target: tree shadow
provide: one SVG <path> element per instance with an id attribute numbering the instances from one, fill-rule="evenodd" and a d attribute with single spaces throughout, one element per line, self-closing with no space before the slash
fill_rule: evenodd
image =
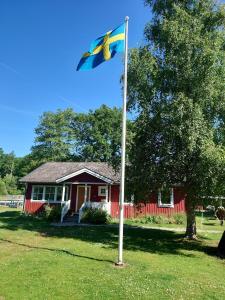
<path id="1" fill-rule="evenodd" d="M 118 247 L 118 227 L 114 226 L 96 226 L 84 227 L 80 226 L 68 227 L 53 227 L 48 223 L 31 216 L 26 216 L 17 211 L 8 211 L 6 212 L 0 213 L 0 228 L 15 231 L 21 229 L 37 232 L 44 237 L 50 237 L 65 238 L 84 241 L 91 243 L 96 243 L 101 244 L 102 247 L 107 248 L 112 248 L 114 249 Z M 124 249 L 132 251 L 140 251 L 152 253 L 156 253 L 162 255 L 180 255 L 188 257 L 195 257 L 195 253 L 189 253 L 186 251 L 198 251 L 208 253 L 206 254 L 216 256 L 216 247 L 208 245 L 201 239 L 196 241 L 192 241 L 185 239 L 182 233 L 158 229 L 142 228 L 126 225 L 124 228 Z M 60 249 L 42 248 L 40 246 L 40 249 L 52 251 L 57 251 L 66 252 L 68 251 Z M 69 255 L 78 256 L 78 255 L 70 253 Z M 89 259 L 95 259 L 90 257 L 83 257 Z M 34 246 L 24 245 L 22 246 L 32 247 Z"/>
<path id="2" fill-rule="evenodd" d="M 0 239 L 1 242 L 5 242 L 11 244 L 20 246 L 32 249 L 45 250 L 53 252 L 61 253 L 74 257 L 82 258 L 90 260 L 92 260 L 100 262 L 107 262 L 112 263 L 114 262 L 110 260 L 100 259 L 88 256 L 80 255 L 77 254 L 67 250 L 63 249 L 55 248 L 43 247 L 30 245 L 22 243 L 20 243 L 13 241 L 1 238 Z"/>

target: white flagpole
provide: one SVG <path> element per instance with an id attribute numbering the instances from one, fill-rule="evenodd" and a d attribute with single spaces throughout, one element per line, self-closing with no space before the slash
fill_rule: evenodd
<path id="1" fill-rule="evenodd" d="M 118 260 L 117 265 L 123 265 L 123 234 L 124 212 L 124 202 L 125 180 L 125 161 L 126 139 L 126 115 L 127 93 L 127 75 L 128 53 L 128 22 L 129 18 L 127 15 L 125 18 L 125 44 L 124 65 L 124 78 L 123 99 L 123 107 L 122 128 L 122 137 L 121 141 L 122 145 L 121 162 L 121 172 L 120 193 L 120 201 L 119 206 L 120 210 L 119 219 L 119 236 L 118 255 Z"/>

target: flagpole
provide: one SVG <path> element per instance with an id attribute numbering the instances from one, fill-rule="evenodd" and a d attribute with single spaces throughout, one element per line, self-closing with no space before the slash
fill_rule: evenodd
<path id="1" fill-rule="evenodd" d="M 119 214 L 119 235 L 118 256 L 118 260 L 117 265 L 121 266 L 124 264 L 123 261 L 123 234 L 124 212 L 124 205 L 125 183 L 125 167 L 126 135 L 126 115 L 127 93 L 127 75 L 128 53 L 128 22 L 129 18 L 127 15 L 125 18 L 125 42 L 124 63 L 124 77 L 123 98 L 123 106 L 122 127 L 122 137 L 121 142 L 122 146 L 121 161 L 121 172 L 120 193 Z"/>

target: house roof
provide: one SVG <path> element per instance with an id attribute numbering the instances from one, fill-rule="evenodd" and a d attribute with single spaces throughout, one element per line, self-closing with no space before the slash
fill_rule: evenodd
<path id="1" fill-rule="evenodd" d="M 42 165 L 31 172 L 22 178 L 21 177 L 20 182 L 33 183 L 56 183 L 61 182 L 79 174 L 84 173 L 88 173 L 105 181 L 111 183 L 119 183 L 119 173 L 114 171 L 113 168 L 106 163 L 100 162 L 49 162 Z"/>

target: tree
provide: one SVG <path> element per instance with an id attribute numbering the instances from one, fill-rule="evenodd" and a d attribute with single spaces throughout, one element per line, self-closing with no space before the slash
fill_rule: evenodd
<path id="1" fill-rule="evenodd" d="M 67 109 L 63 111 L 59 110 L 55 113 L 51 112 L 46 112 L 41 116 L 39 125 L 35 130 L 36 135 L 35 144 L 32 148 L 31 153 L 23 158 L 17 160 L 15 165 L 16 175 L 21 176 L 47 161 L 98 161 L 107 162 L 112 165 L 117 170 L 119 166 L 121 153 L 121 128 L 122 114 L 121 109 L 115 108 L 110 108 L 105 105 L 103 105 L 95 111 L 91 110 L 87 113 L 76 113 L 71 109 Z M 127 138 L 128 150 L 132 136 L 132 122 L 128 120 L 127 124 L 128 130 Z"/>
<path id="2" fill-rule="evenodd" d="M 58 109 L 56 113 L 50 112 L 46 112 L 41 116 L 39 125 L 35 130 L 36 136 L 35 140 L 35 144 L 32 148 L 32 157 L 42 163 L 48 161 L 65 161 L 70 159 L 71 155 L 74 145 L 74 138 L 75 140 L 74 132 L 71 126 L 71 124 L 75 114 L 72 109 L 69 108 L 63 111 Z"/>
<path id="3" fill-rule="evenodd" d="M 5 154 L 2 148 L 0 148 L 0 176 L 5 176 L 7 174 L 12 174 L 14 170 L 15 154 L 12 152 L 7 154 L 6 152 Z"/>
<path id="4" fill-rule="evenodd" d="M 223 6 L 218 6 L 211 0 L 188 0 L 184 1 L 160 0 L 145 0 L 146 5 L 151 5 L 155 18 L 145 27 L 146 44 L 138 49 L 133 49 L 130 54 L 128 76 L 128 87 L 129 107 L 139 113 L 135 123 L 135 135 L 130 158 L 129 175 L 128 183 L 137 199 L 147 199 L 148 193 L 165 185 L 182 184 L 186 195 L 187 224 L 186 235 L 192 239 L 196 234 L 196 224 L 194 211 L 197 201 L 203 196 L 213 195 L 224 192 L 223 182 L 225 173 L 225 151 L 223 138 L 225 115 L 225 37 L 224 33 L 225 15 Z"/>
<path id="5" fill-rule="evenodd" d="M 11 174 L 8 174 L 2 179 L 5 184 L 6 190 L 7 190 L 7 194 L 13 195 L 18 194 L 22 193 L 20 192 L 22 191 L 18 190 L 17 185 L 17 178 Z"/>
<path id="6" fill-rule="evenodd" d="M 6 187 L 4 182 L 0 177 L 0 195 L 7 195 L 7 192 Z"/>
<path id="7" fill-rule="evenodd" d="M 118 168 L 120 162 L 121 150 L 121 127 L 122 113 L 121 109 L 115 108 L 110 108 L 105 105 L 103 105 L 94 111 L 90 110 L 88 114 L 76 114 L 74 121 L 74 130 L 76 133 L 76 152 L 78 155 L 80 160 L 94 161 L 98 161 L 107 162 L 112 165 L 116 168 Z M 128 145 L 131 138 L 132 133 L 132 123 L 128 120 Z"/>

